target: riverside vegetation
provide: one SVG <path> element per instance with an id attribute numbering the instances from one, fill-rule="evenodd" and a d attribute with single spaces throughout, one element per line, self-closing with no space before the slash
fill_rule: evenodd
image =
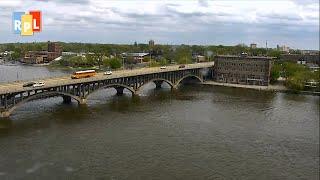
<path id="1" fill-rule="evenodd" d="M 283 77 L 285 80 L 285 84 L 287 88 L 297 91 L 307 90 L 309 89 L 305 87 L 306 82 L 310 82 L 310 81 L 318 83 L 316 89 L 315 87 L 316 92 L 320 90 L 319 84 L 320 80 L 320 71 L 312 71 L 310 70 L 305 66 L 301 64 L 297 64 L 292 62 L 275 62 L 272 67 L 271 72 L 271 83 L 276 83 L 279 77 Z"/>

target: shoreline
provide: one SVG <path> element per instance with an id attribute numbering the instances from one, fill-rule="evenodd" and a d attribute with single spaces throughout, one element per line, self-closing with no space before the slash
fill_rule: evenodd
<path id="1" fill-rule="evenodd" d="M 250 85 L 237 84 L 225 83 L 221 83 L 210 80 L 203 82 L 202 85 L 211 86 L 218 86 L 234 88 L 252 89 L 253 90 L 265 91 L 278 92 L 296 94 L 300 94 L 307 95 L 320 96 L 320 92 L 310 91 L 299 91 L 291 90 L 287 88 L 283 85 L 270 85 L 266 86 Z"/>

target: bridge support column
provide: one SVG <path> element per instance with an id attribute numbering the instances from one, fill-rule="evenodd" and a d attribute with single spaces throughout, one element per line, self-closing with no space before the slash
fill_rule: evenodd
<path id="1" fill-rule="evenodd" d="M 115 88 L 117 92 L 117 95 L 119 96 L 123 95 L 124 87 L 117 87 Z"/>
<path id="2" fill-rule="evenodd" d="M 87 103 L 87 99 L 85 98 L 80 98 L 79 102 L 77 102 L 81 105 L 85 105 Z"/>
<path id="3" fill-rule="evenodd" d="M 9 111 L 2 111 L 4 112 L 0 112 L 0 118 L 6 118 L 10 116 L 10 115 Z"/>
<path id="4" fill-rule="evenodd" d="M 69 96 L 62 96 L 63 98 L 63 103 L 67 104 L 71 103 L 71 97 Z"/>
<path id="5" fill-rule="evenodd" d="M 154 81 L 155 85 L 156 85 L 156 89 L 160 89 L 163 82 L 163 80 L 156 80 L 158 81 Z"/>

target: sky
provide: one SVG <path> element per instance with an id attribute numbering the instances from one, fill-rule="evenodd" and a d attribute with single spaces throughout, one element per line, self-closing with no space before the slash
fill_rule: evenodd
<path id="1" fill-rule="evenodd" d="M 257 43 L 258 47 L 265 47 L 267 40 L 269 48 L 278 45 L 286 45 L 294 49 L 319 49 L 319 0 L 313 0 L 0 0 L 0 43 L 17 42 L 25 42 L 54 41 L 75 42 L 131 44 L 135 42 L 146 43 L 151 39 L 160 44 L 187 44 L 210 45 L 229 45 Z M 26 12 L 32 10 L 42 10 L 42 32 L 36 33 L 30 37 L 13 34 L 12 17 L 13 12 L 18 11 Z"/>

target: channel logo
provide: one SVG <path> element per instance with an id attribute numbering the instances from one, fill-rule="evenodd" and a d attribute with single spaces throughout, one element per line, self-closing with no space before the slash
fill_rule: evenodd
<path id="1" fill-rule="evenodd" d="M 29 12 L 14 12 L 13 15 L 13 24 L 14 34 L 19 34 L 23 36 L 32 36 L 34 32 L 41 32 L 42 27 L 42 22 L 41 11 L 31 11 Z"/>

